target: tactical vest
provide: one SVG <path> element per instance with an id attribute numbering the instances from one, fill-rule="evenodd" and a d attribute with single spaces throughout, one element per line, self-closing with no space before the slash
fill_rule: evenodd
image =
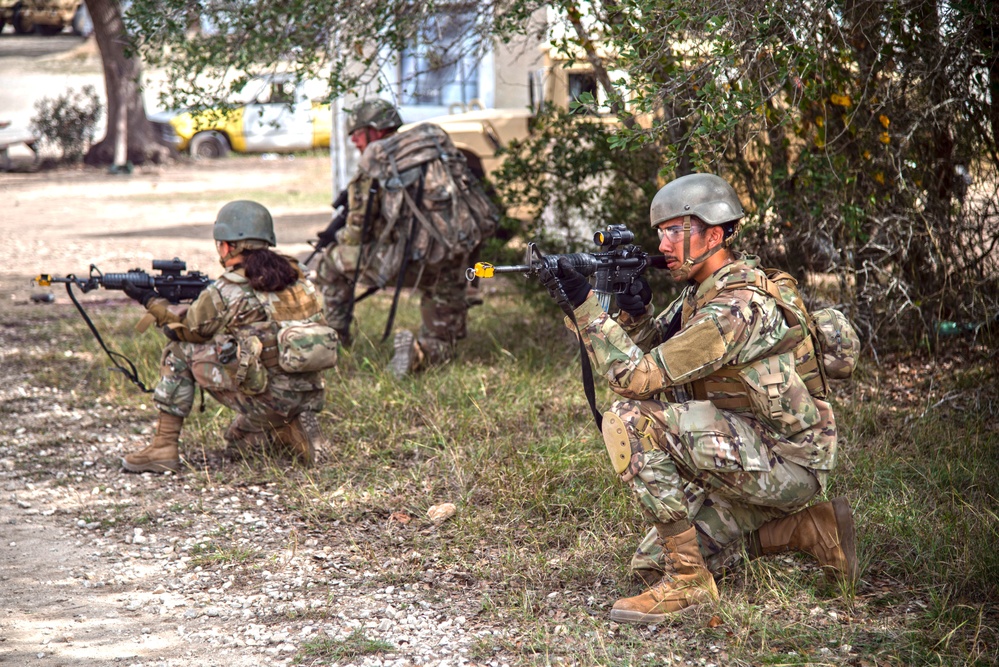
<path id="1" fill-rule="evenodd" d="M 809 395 L 823 400 L 828 392 L 828 384 L 817 354 L 814 336 L 814 325 L 796 287 L 797 281 L 786 272 L 745 268 L 731 271 L 693 304 L 684 302 L 681 321 L 684 325 L 696 311 L 725 291 L 735 289 L 750 289 L 771 296 L 784 313 L 789 329 L 780 342 L 772 349 L 767 357 L 739 365 L 726 366 L 705 377 L 689 383 L 694 400 L 709 400 L 720 409 L 741 413 L 754 413 L 774 423 L 787 422 L 782 397 L 789 383 L 796 380 L 788 376 L 792 372 L 804 385 Z M 788 352 L 793 359 L 793 370 L 788 368 Z"/>
<path id="2" fill-rule="evenodd" d="M 271 373 L 310 373 L 335 366 L 338 342 L 336 332 L 326 324 L 321 301 L 313 283 L 301 279 L 280 292 L 262 292 L 254 290 L 246 279 L 238 274 L 228 272 L 222 276 L 239 287 L 252 307 L 257 306 L 266 314 L 267 320 L 234 325 L 233 332 L 239 343 L 240 366 L 237 379 L 242 380 L 245 375 L 252 373 L 255 359 Z"/>

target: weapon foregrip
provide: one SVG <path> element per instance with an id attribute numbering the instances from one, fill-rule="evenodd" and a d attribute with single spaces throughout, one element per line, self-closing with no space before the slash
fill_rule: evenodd
<path id="1" fill-rule="evenodd" d="M 126 273 L 105 273 L 102 277 L 102 284 L 105 289 L 118 290 L 124 289 L 124 285 L 127 281 L 141 288 L 154 288 L 154 281 L 153 277 L 146 273 L 141 271 L 131 271 Z"/>
<path id="2" fill-rule="evenodd" d="M 571 253 L 563 255 L 549 255 L 548 258 L 559 259 L 563 258 L 567 259 L 574 269 L 581 274 L 587 276 L 591 275 L 597 271 L 600 265 L 599 261 L 593 254 L 585 253 Z"/>

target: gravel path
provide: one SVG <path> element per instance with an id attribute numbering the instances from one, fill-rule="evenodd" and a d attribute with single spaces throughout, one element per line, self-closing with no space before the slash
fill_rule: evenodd
<path id="1" fill-rule="evenodd" d="M 359 636 L 385 643 L 381 654 L 341 664 L 385 665 L 467 664 L 471 647 L 498 632 L 469 623 L 476 611 L 471 602 L 442 596 L 437 588 L 424 582 L 374 588 L 372 565 L 356 548 L 326 546 L 318 539 L 299 534 L 281 511 L 280 499 L 263 488 L 246 487 L 236 497 L 228 487 L 193 495 L 183 477 L 123 476 L 116 470 L 105 470 L 103 462 L 83 461 L 75 484 L 32 483 L 11 472 L 15 465 L 9 454 L 32 442 L 24 432 L 3 448 L 4 496 L 0 508 L 0 578 L 6 593 L 0 620 L 0 652 L 10 664 L 63 665 L 121 663 L 134 666 L 227 665 L 289 665 L 305 644 Z M 119 528 L 101 516 L 125 505 L 147 506 L 153 498 L 176 507 L 189 503 L 212 509 L 205 512 L 184 510 L 143 527 Z M 249 562 L 202 568 L 198 556 L 209 554 L 220 533 L 227 533 L 230 553 L 246 553 Z M 84 478 L 95 485 L 90 493 L 81 492 L 79 484 Z M 83 421 L 89 417 L 69 410 L 65 416 Z M 392 558 L 379 565 L 391 569 Z"/>

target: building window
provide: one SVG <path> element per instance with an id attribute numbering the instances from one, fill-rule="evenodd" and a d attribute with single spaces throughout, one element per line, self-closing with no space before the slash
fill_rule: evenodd
<path id="1" fill-rule="evenodd" d="M 470 12 L 438 13 L 428 18 L 421 29 L 416 43 L 401 52 L 401 103 L 405 105 L 449 106 L 456 103 L 466 105 L 479 95 L 478 43 L 474 31 L 474 14 Z"/>

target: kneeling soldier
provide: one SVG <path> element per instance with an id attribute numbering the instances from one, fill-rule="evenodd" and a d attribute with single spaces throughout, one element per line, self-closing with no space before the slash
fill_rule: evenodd
<path id="1" fill-rule="evenodd" d="M 804 508 L 824 489 L 836 455 L 836 425 L 830 404 L 810 392 L 803 379 L 810 341 L 805 313 L 795 290 L 769 281 L 757 258 L 738 254 L 729 247 L 743 210 L 734 189 L 714 174 L 691 174 L 667 184 L 656 194 L 650 209 L 651 223 L 661 238 L 659 247 L 675 280 L 688 283 L 679 297 L 655 318 L 647 282 L 637 294 L 617 294 L 620 311 L 613 317 L 601 309 L 586 280 L 563 258 L 554 276 L 572 307 L 596 375 L 608 378 L 612 389 L 622 397 L 603 417 L 603 437 L 618 475 L 634 490 L 644 514 L 655 525 L 632 560 L 632 569 L 651 585 L 644 593 L 615 602 L 610 617 L 619 622 L 656 623 L 718 597 L 714 576 L 745 548 L 751 556 L 797 549 L 812 554 L 831 575 L 853 582 L 857 574 L 852 513 L 844 498 Z"/>
<path id="2" fill-rule="evenodd" d="M 121 459 L 124 469 L 134 472 L 178 471 L 180 466 L 178 440 L 183 422 L 192 409 L 197 387 L 201 387 L 222 404 L 239 413 L 225 432 L 225 439 L 236 448 L 276 444 L 310 465 L 323 438 L 315 415 L 324 406 L 325 386 L 322 370 L 335 365 L 337 348 L 336 332 L 325 325 L 320 294 L 304 276 L 296 260 L 269 250 L 276 245 L 272 216 L 265 207 L 253 201 L 235 201 L 227 204 L 218 212 L 213 234 L 224 273 L 203 291 L 182 316 L 168 309 L 169 303 L 150 290 L 127 284 L 125 292 L 144 307 L 170 340 L 162 354 L 160 380 L 153 395 L 160 417 L 152 444 Z M 311 335 L 286 345 L 289 336 L 279 335 L 290 322 Z"/>

